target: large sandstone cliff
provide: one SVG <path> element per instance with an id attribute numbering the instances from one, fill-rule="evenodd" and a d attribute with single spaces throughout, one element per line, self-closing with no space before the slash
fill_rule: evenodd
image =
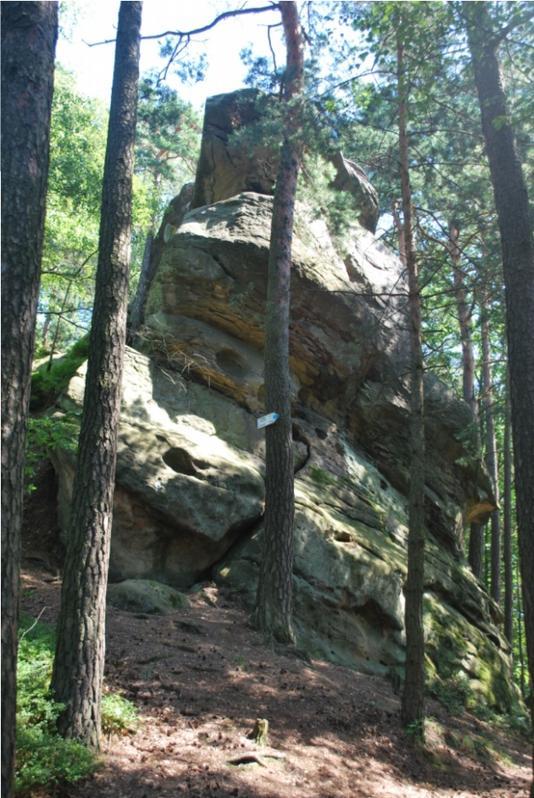
<path id="1" fill-rule="evenodd" d="M 158 260 L 135 347 L 127 350 L 118 463 L 110 581 L 149 577 L 185 589 L 204 578 L 216 578 L 252 604 L 261 548 L 263 501 L 263 433 L 256 429 L 256 417 L 270 410 L 264 406 L 262 353 L 266 279 L 272 197 L 251 191 L 251 174 L 267 176 L 256 188 L 269 192 L 272 164 L 233 155 L 228 132 L 221 134 L 221 114 L 228 129 L 235 120 L 236 95 L 208 101 L 217 125 L 206 126 L 194 197 L 206 203 L 166 223 L 159 237 Z M 355 221 L 341 242 L 332 238 L 325 223 L 303 206 L 298 207 L 293 252 L 291 350 L 296 486 L 295 614 L 299 644 L 311 654 L 377 673 L 402 666 L 404 656 L 403 585 L 406 573 L 407 501 L 409 466 L 406 321 L 403 271 L 399 259 L 356 220 L 375 218 L 376 197 L 366 183 L 355 195 Z M 477 459 L 469 409 L 432 375 L 426 375 L 427 457 L 425 492 L 428 545 L 426 560 L 426 624 L 429 673 L 438 687 L 451 679 L 462 682 L 471 694 L 500 709 L 511 705 L 508 648 L 496 624 L 498 610 L 470 573 L 460 552 L 465 524 L 493 508 L 489 483 Z M 60 479 L 60 507 L 67 507 L 73 465 L 67 453 L 56 452 L 55 463 Z M 80 412 L 84 373 L 81 368 L 61 401 L 63 408 Z"/>

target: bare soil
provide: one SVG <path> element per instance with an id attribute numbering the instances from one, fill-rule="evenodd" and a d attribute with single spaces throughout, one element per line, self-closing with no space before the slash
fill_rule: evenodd
<path id="1" fill-rule="evenodd" d="M 179 796 L 194 798 L 405 798 L 509 798 L 527 795 L 530 767 L 527 742 L 468 715 L 452 718 L 438 703 L 429 702 L 430 721 L 425 749 L 415 746 L 399 725 L 399 701 L 388 682 L 320 661 L 306 662 L 288 651 L 275 651 L 265 646 L 260 636 L 250 628 L 247 614 L 213 584 L 208 583 L 191 598 L 191 608 L 163 616 L 136 615 L 110 608 L 108 612 L 106 688 L 120 692 L 138 707 L 140 722 L 137 732 L 104 739 L 99 770 L 87 781 L 59 790 L 64 798 L 149 798 Z M 22 578 L 22 610 L 52 624 L 56 620 L 61 582 L 51 568 L 37 565 L 34 558 L 28 562 Z M 269 745 L 260 747 L 248 737 L 258 717 L 269 720 Z"/>

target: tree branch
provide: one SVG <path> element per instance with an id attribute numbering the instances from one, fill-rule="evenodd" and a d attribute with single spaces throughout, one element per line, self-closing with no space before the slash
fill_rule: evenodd
<path id="1" fill-rule="evenodd" d="M 279 10 L 279 3 L 270 3 L 269 5 L 256 7 L 237 9 L 223 12 L 216 17 L 209 23 L 198 28 L 187 31 L 173 30 L 169 30 L 156 34 L 141 36 L 141 40 L 149 40 L 160 39 L 166 37 L 178 37 L 180 40 L 184 38 L 190 38 L 191 36 L 203 33 L 213 28 L 222 20 L 240 15 L 260 13 L 266 11 Z M 91 43 L 87 43 L 89 47 L 100 46 L 100 45 L 113 43 L 117 40 L 114 38 Z"/>

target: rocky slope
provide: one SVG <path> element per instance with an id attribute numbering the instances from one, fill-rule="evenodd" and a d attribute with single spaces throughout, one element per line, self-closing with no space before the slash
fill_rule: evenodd
<path id="1" fill-rule="evenodd" d="M 256 430 L 256 417 L 270 410 L 263 403 L 262 349 L 267 265 L 272 197 L 250 191 L 251 156 L 244 162 L 228 156 L 228 137 L 218 136 L 217 151 L 204 142 L 195 196 L 208 203 L 194 208 L 161 232 L 143 324 L 126 359 L 110 574 L 110 581 L 151 578 L 184 589 L 210 574 L 252 604 L 261 545 L 263 501 L 263 432 Z M 378 674 L 402 667 L 404 655 L 403 587 L 406 571 L 407 503 L 409 472 L 407 369 L 403 274 L 400 261 L 356 221 L 367 216 L 355 191 L 355 223 L 341 241 L 332 239 L 324 222 L 302 206 L 298 208 L 293 253 L 291 352 L 296 480 L 295 612 L 299 645 L 313 655 Z M 426 375 L 427 431 L 426 511 L 428 535 L 426 590 L 429 670 L 437 690 L 453 680 L 471 700 L 481 700 L 503 710 L 515 699 L 508 685 L 508 648 L 495 623 L 497 610 L 464 564 L 461 553 L 463 527 L 493 508 L 490 487 L 477 459 L 469 409 L 431 375 Z M 59 476 L 61 507 L 67 507 L 73 465 L 68 453 L 57 452 L 54 459 Z M 73 379 L 61 402 L 63 411 L 79 412 L 83 389 L 83 368 Z M 211 115 L 216 107 L 235 108 L 236 96 L 211 99 Z M 225 179 L 214 179 L 222 159 Z M 209 196 L 209 186 L 218 186 L 217 198 Z M 232 196 L 224 196 L 224 186 L 231 186 Z"/>

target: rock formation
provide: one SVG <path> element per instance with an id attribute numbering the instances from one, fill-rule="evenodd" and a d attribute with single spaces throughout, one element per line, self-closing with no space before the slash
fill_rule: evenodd
<path id="1" fill-rule="evenodd" d="M 165 234 L 135 348 L 127 350 L 109 581 L 150 578 L 184 590 L 200 579 L 214 578 L 241 595 L 247 605 L 253 603 L 262 531 L 264 438 L 255 418 L 264 413 L 262 349 L 272 182 L 259 182 L 254 193 L 249 175 L 268 172 L 248 158 L 225 158 L 227 143 L 213 118 L 213 107 L 235 108 L 236 96 L 208 101 L 205 135 L 191 210 Z M 398 258 L 356 220 L 342 242 L 333 239 L 324 222 L 299 205 L 294 236 L 292 294 L 291 355 L 296 476 L 296 557 L 294 570 L 296 627 L 299 644 L 312 655 L 378 673 L 402 666 L 404 656 L 403 587 L 406 571 L 407 501 L 409 473 L 407 361 L 402 268 Z M 468 570 L 460 551 L 464 524 L 486 514 L 494 507 L 489 482 L 477 458 L 469 408 L 430 374 L 426 379 L 427 427 L 426 513 L 428 534 L 426 591 L 429 668 L 436 686 L 454 678 L 487 704 L 503 709 L 515 698 L 507 680 L 510 665 L 507 645 L 496 624 L 498 610 Z M 73 464 L 67 452 L 56 452 L 54 459 L 60 482 L 60 507 L 67 507 Z M 80 369 L 61 401 L 63 410 L 80 411 L 85 370 Z"/>

